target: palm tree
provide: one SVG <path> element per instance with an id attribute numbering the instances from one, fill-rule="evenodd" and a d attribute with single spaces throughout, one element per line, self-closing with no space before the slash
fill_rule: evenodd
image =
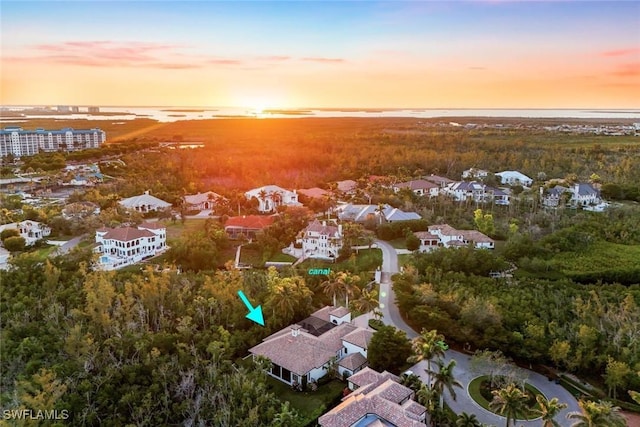
<path id="1" fill-rule="evenodd" d="M 429 331 L 423 329 L 420 335 L 412 340 L 412 344 L 414 355 L 407 360 L 411 363 L 417 363 L 423 360 L 427 360 L 427 371 L 429 375 L 431 371 L 431 360 L 435 357 L 440 358 L 444 357 L 444 349 L 440 343 L 444 341 L 444 336 L 438 333 L 436 329 Z M 429 377 L 429 385 L 431 385 L 431 375 Z"/>
<path id="2" fill-rule="evenodd" d="M 514 384 L 510 384 L 503 388 L 492 391 L 493 399 L 489 404 L 490 409 L 506 417 L 506 427 L 510 426 L 512 420 L 515 421 L 517 416 L 523 412 L 526 408 L 527 396 L 521 389 Z"/>
<path id="3" fill-rule="evenodd" d="M 327 280 L 321 283 L 321 287 L 327 296 L 332 296 L 333 300 L 333 304 L 334 308 L 337 305 L 336 296 L 342 289 L 342 283 L 339 281 L 338 274 L 332 271 L 328 275 Z"/>
<path id="4" fill-rule="evenodd" d="M 353 305 L 356 310 L 362 313 L 368 313 L 378 308 L 379 307 L 378 294 L 376 290 L 369 291 L 366 289 L 362 289 L 360 297 L 352 302 Z"/>
<path id="5" fill-rule="evenodd" d="M 411 389 L 415 392 L 417 392 L 421 389 L 423 384 L 419 376 L 412 373 L 409 374 L 405 373 L 400 376 L 400 384 L 401 384 Z"/>
<path id="6" fill-rule="evenodd" d="M 482 425 L 477 418 L 475 414 L 469 414 L 465 412 L 459 414 L 456 420 L 456 427 L 481 427 Z"/>
<path id="7" fill-rule="evenodd" d="M 416 401 L 420 404 L 424 406 L 430 414 L 434 412 L 436 408 L 436 403 L 434 403 L 438 401 L 437 391 L 433 388 L 428 385 L 423 383 L 420 388 L 416 393 Z"/>
<path id="8" fill-rule="evenodd" d="M 535 409 L 535 412 L 539 414 L 543 422 L 542 427 L 560 427 L 560 424 L 553 419 L 557 416 L 559 412 L 567 407 L 567 404 L 559 402 L 555 397 L 550 400 L 546 399 L 543 395 L 537 395 L 536 400 L 538 404 L 538 408 Z"/>
<path id="9" fill-rule="evenodd" d="M 448 390 L 454 401 L 456 398 L 455 387 L 462 388 L 462 384 L 454 378 L 453 371 L 456 364 L 456 360 L 451 360 L 446 365 L 440 361 L 437 362 L 438 368 L 438 372 L 429 372 L 429 375 L 433 375 L 434 380 L 433 387 L 438 393 L 440 398 L 440 408 L 443 409 L 444 405 L 443 393 L 445 388 Z"/>
<path id="10" fill-rule="evenodd" d="M 580 400 L 578 403 L 582 411 L 580 412 L 572 412 L 566 416 L 569 419 L 576 420 L 571 427 L 624 427 L 627 425 L 626 420 L 620 413 L 620 408 L 613 406 L 612 402 L 604 401 L 597 402 Z"/>
<path id="11" fill-rule="evenodd" d="M 357 286 L 360 281 L 360 277 L 358 275 L 354 275 L 348 272 L 341 272 L 338 279 L 342 285 L 343 291 L 346 299 L 345 306 L 349 308 L 349 297 L 354 296 L 360 292 L 360 288 Z"/>

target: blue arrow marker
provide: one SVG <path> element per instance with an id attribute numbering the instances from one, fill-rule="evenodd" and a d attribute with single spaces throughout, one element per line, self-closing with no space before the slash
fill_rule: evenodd
<path id="1" fill-rule="evenodd" d="M 249 313 L 246 316 L 248 319 L 263 326 L 265 325 L 261 307 L 259 304 L 257 307 L 253 308 L 251 304 L 247 298 L 244 294 L 242 290 L 238 290 L 238 294 L 245 305 L 249 309 Z"/>

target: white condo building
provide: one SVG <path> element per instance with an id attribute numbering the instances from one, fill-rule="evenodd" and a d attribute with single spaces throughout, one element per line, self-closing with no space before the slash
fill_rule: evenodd
<path id="1" fill-rule="evenodd" d="M 75 130 L 71 128 L 64 128 L 60 130 L 47 130 L 40 128 L 33 130 L 25 130 L 19 127 L 8 127 L 0 131 L 0 157 L 4 157 L 11 154 L 17 157 L 34 155 L 40 152 L 75 151 L 87 149 L 98 148 L 106 141 L 106 133 L 98 128 L 86 130 Z"/>

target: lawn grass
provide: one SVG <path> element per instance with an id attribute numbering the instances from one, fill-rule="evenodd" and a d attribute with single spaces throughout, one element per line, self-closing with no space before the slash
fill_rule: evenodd
<path id="1" fill-rule="evenodd" d="M 185 220 L 184 224 L 179 220 L 174 223 L 173 221 L 161 221 L 165 224 L 167 231 L 167 239 L 177 238 L 181 236 L 182 234 L 198 230 L 204 230 L 204 226 L 206 219 L 191 218 Z"/>
<path id="2" fill-rule="evenodd" d="M 43 261 L 47 259 L 58 247 L 59 246 L 51 245 L 50 246 L 42 247 L 33 252 L 36 256 L 38 261 Z"/>
<path id="3" fill-rule="evenodd" d="M 290 255 L 280 252 L 272 256 L 268 261 L 275 262 L 294 262 L 298 259 Z"/>
<path id="4" fill-rule="evenodd" d="M 240 258 L 240 262 L 243 264 L 250 265 L 254 267 L 259 268 L 264 266 L 263 253 L 260 249 L 252 246 L 243 246 L 241 250 Z M 234 254 L 234 260 L 235 258 L 235 252 Z"/>
<path id="5" fill-rule="evenodd" d="M 320 387 L 315 391 L 298 392 L 293 390 L 286 384 L 271 377 L 267 377 L 267 384 L 270 392 L 272 392 L 282 401 L 289 401 L 292 407 L 296 409 L 304 419 L 303 425 L 307 425 L 324 413 L 342 396 L 342 392 L 346 385 L 342 381 L 334 380 Z"/>
<path id="6" fill-rule="evenodd" d="M 406 238 L 404 237 L 400 237 L 402 238 L 398 238 L 385 242 L 393 246 L 394 248 L 399 249 L 407 249 L 406 244 Z"/>
<path id="7" fill-rule="evenodd" d="M 399 254 L 398 256 L 398 260 L 399 266 L 405 266 L 411 263 L 412 258 L 413 254 Z"/>

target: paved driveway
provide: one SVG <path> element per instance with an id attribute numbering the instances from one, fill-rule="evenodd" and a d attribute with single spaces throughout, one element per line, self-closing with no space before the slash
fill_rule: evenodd
<path id="1" fill-rule="evenodd" d="M 492 413 L 478 405 L 469 395 L 467 391 L 469 382 L 481 374 L 473 372 L 470 368 L 470 356 L 450 349 L 446 353 L 444 361 L 456 360 L 456 366 L 454 370 L 455 377 L 462 385 L 462 389 L 456 389 L 456 398 L 455 402 L 449 393 L 445 390 L 445 400 L 452 410 L 458 414 L 464 412 L 476 415 L 480 422 L 490 425 L 501 426 L 505 424 L 505 418 Z M 395 301 L 395 295 L 392 288 L 391 276 L 399 271 L 398 266 L 398 259 L 396 249 L 384 241 L 376 240 L 377 246 L 382 250 L 383 260 L 379 299 L 384 322 L 406 332 L 409 338 L 415 338 L 418 334 L 404 322 Z M 556 421 L 563 427 L 570 427 L 572 422 L 565 417 L 568 413 L 580 410 L 576 399 L 564 388 L 544 376 L 529 370 L 524 370 L 528 378 L 528 382 L 537 388 L 549 399 L 556 397 L 562 402 L 567 403 L 568 407 L 556 417 Z M 421 362 L 410 368 L 415 374 L 420 376 L 423 381 L 427 381 L 426 368 L 426 362 Z M 517 421 L 516 426 L 539 427 L 542 423 L 538 419 L 530 421 Z"/>

